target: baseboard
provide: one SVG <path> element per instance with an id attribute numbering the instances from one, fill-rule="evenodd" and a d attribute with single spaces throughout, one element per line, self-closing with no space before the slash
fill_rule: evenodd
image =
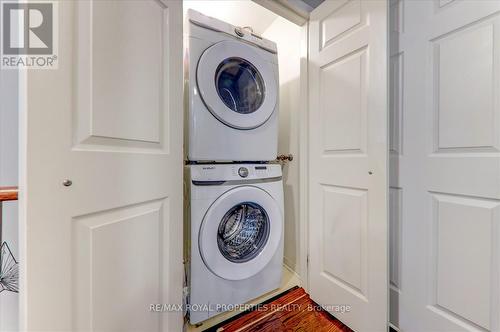
<path id="1" fill-rule="evenodd" d="M 296 271 L 295 269 L 290 266 L 290 264 L 288 264 L 288 261 L 285 257 L 284 260 L 283 267 L 285 268 L 291 273 L 299 280 L 301 285 L 303 284 L 303 281 L 301 277 Z"/>
<path id="2" fill-rule="evenodd" d="M 389 327 L 391 332 L 393 331 L 397 332 L 401 332 L 401 330 L 397 327 L 391 323 L 389 323 Z"/>

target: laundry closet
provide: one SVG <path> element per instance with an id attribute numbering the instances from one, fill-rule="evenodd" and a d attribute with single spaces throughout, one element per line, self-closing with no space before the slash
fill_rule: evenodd
<path id="1" fill-rule="evenodd" d="M 250 1 L 219 2 L 184 1 L 184 35 L 187 116 L 185 126 L 186 171 L 187 207 L 186 261 L 188 300 L 193 309 L 188 315 L 190 323 L 203 330 L 243 310 L 208 312 L 195 305 L 213 303 L 258 303 L 302 282 L 300 277 L 301 261 L 306 256 L 301 252 L 299 192 L 299 122 L 301 103 L 301 60 L 303 28 Z M 218 222 L 227 218 L 248 234 L 247 226 L 256 229 L 255 240 L 249 235 L 225 241 Z M 255 245 L 255 254 L 240 245 L 226 251 L 210 247 L 212 238 L 217 238 L 230 248 L 241 242 Z M 219 227 L 219 235 L 210 235 L 209 220 L 215 220 L 214 228 Z M 208 180 L 224 180 L 225 184 L 219 189 Z M 247 221 L 242 215 L 255 215 L 256 222 Z M 259 217 L 269 221 L 269 226 L 259 224 Z M 250 201 L 239 210 L 235 204 Z M 208 197 L 207 204 L 197 197 Z M 234 209 L 235 217 L 226 217 Z M 246 188 L 247 192 L 231 193 Z M 219 261 L 216 257 L 219 252 L 223 252 Z M 232 235 L 237 226 L 231 225 Z M 259 250 L 259 242 L 266 248 Z M 230 176 L 218 179 L 225 173 Z M 279 154 L 283 160 L 276 160 Z"/>
<path id="2" fill-rule="evenodd" d="M 185 134 L 190 142 L 184 146 L 188 149 L 188 159 L 199 131 L 192 126 L 204 127 L 203 118 L 191 115 L 193 106 L 206 107 L 204 114 L 217 113 L 210 98 L 224 99 L 224 93 L 210 95 L 203 105 L 198 99 L 207 99 L 206 83 L 215 87 L 220 81 L 217 71 L 225 61 L 223 54 L 218 60 L 208 60 L 216 46 L 204 46 L 207 52 L 198 57 L 189 54 L 191 46 L 196 45 L 193 51 L 198 54 L 200 27 L 223 31 L 224 38 L 255 45 L 266 51 L 277 52 L 279 74 L 279 153 L 294 159 L 282 165 L 284 185 L 283 276 L 281 286 L 271 282 L 274 279 L 273 260 L 260 272 L 276 290 L 259 281 L 259 274 L 246 275 L 245 284 L 225 272 L 232 269 L 240 274 L 248 268 L 243 264 L 224 267 L 225 263 L 215 263 L 216 258 L 197 258 L 204 255 L 204 242 L 217 237 L 202 229 L 208 220 L 197 224 L 198 202 L 191 193 L 191 225 L 200 229 L 199 233 L 191 228 L 191 253 L 187 260 L 191 269 L 188 272 L 187 292 L 193 296 L 188 301 L 210 303 L 210 299 L 216 302 L 228 295 L 237 304 L 251 299 L 238 296 L 242 287 L 251 293 L 257 303 L 294 285 L 304 285 L 315 301 L 330 308 L 329 310 L 352 328 L 359 331 L 370 327 L 381 331 L 387 324 L 387 117 L 386 83 L 386 8 L 383 2 L 329 1 L 316 3 L 317 9 L 309 6 L 309 21 L 298 18 L 294 11 L 282 12 L 289 20 L 272 13 L 263 7 L 273 2 L 225 2 L 185 1 L 185 42 L 188 52 L 184 60 L 190 62 L 187 76 L 189 83 L 188 127 Z M 189 313 L 190 323 L 198 324 L 200 331 L 236 314 L 205 314 L 202 320 L 198 308 Z M 218 295 L 205 296 L 213 284 L 211 279 L 215 273 L 219 278 Z M 197 16 L 199 13 L 232 24 L 224 29 L 224 24 Z M 348 304 L 352 310 L 335 312 L 336 305 Z M 213 61 L 207 79 L 199 72 Z M 259 140 L 259 134 L 249 130 L 245 134 Z M 274 97 L 273 85 L 266 85 L 271 98 Z M 203 143 L 208 144 L 214 138 L 204 136 Z M 274 143 L 262 143 L 264 152 Z M 212 217 L 209 207 L 204 217 Z M 252 50 L 240 57 L 252 56 Z M 227 144 L 227 153 L 235 145 Z M 249 148 L 242 142 L 241 151 Z M 238 97 L 229 100 L 236 105 Z M 221 114 L 214 114 L 222 123 Z M 197 179 L 191 178 L 191 188 Z M 200 265 L 209 272 L 197 268 Z M 238 52 L 235 47 L 229 52 Z"/>

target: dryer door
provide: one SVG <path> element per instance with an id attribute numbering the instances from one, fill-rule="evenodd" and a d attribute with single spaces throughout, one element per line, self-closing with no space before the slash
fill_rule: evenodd
<path id="1" fill-rule="evenodd" d="M 212 46 L 203 53 L 199 61 L 197 69 L 197 82 L 201 97 L 210 111 L 218 120 L 231 127 L 238 129 L 252 129 L 260 126 L 268 120 L 274 111 L 277 103 L 278 87 L 272 65 L 263 59 L 253 47 L 241 42 L 229 41 L 223 41 Z"/>
<path id="2" fill-rule="evenodd" d="M 260 272 L 270 261 L 280 245 L 283 226 L 283 218 L 278 204 L 266 191 L 252 186 L 241 186 L 228 191 L 219 197 L 211 206 L 204 217 L 199 234 L 199 247 L 202 258 L 207 267 L 215 274 L 222 278 L 229 280 L 239 280 L 248 278 Z"/>

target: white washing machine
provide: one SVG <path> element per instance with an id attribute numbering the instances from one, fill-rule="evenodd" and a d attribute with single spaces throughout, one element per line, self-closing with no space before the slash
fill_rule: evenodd
<path id="1" fill-rule="evenodd" d="M 186 43 L 185 64 L 188 92 L 187 146 L 187 159 L 193 161 L 267 161 L 276 159 L 278 140 L 278 112 L 279 90 L 277 48 L 274 42 L 255 36 L 247 30 L 239 28 L 210 17 L 189 9 L 186 24 L 187 38 Z"/>
<path id="2" fill-rule="evenodd" d="M 278 288 L 282 277 L 283 249 L 283 189 L 280 165 L 252 164 L 200 164 L 187 166 L 186 188 L 190 197 L 189 201 L 187 225 L 188 232 L 187 251 L 188 308 L 190 323 L 195 324 L 225 311 L 234 309 L 234 305 L 240 305 L 263 294 Z"/>

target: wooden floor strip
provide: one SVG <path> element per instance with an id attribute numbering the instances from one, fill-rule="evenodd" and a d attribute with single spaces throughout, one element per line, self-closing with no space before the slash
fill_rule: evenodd
<path id="1" fill-rule="evenodd" d="M 325 311 L 311 299 L 304 289 L 296 287 L 271 301 L 260 305 L 252 311 L 247 312 L 207 330 L 211 332 L 273 332 L 288 331 L 315 332 L 352 332 L 352 330 Z"/>
<path id="2" fill-rule="evenodd" d="M 276 308 L 274 309 L 267 310 L 267 313 L 265 313 L 259 317 L 256 318 L 244 326 L 235 330 L 235 332 L 241 332 L 251 330 L 254 326 L 260 322 L 266 322 L 270 316 L 275 314 L 275 312 L 284 311 L 288 307 L 289 307 L 296 302 L 307 295 L 308 294 L 303 294 L 303 295 L 296 299 L 295 299 L 291 302 L 283 304 L 278 304 Z"/>

